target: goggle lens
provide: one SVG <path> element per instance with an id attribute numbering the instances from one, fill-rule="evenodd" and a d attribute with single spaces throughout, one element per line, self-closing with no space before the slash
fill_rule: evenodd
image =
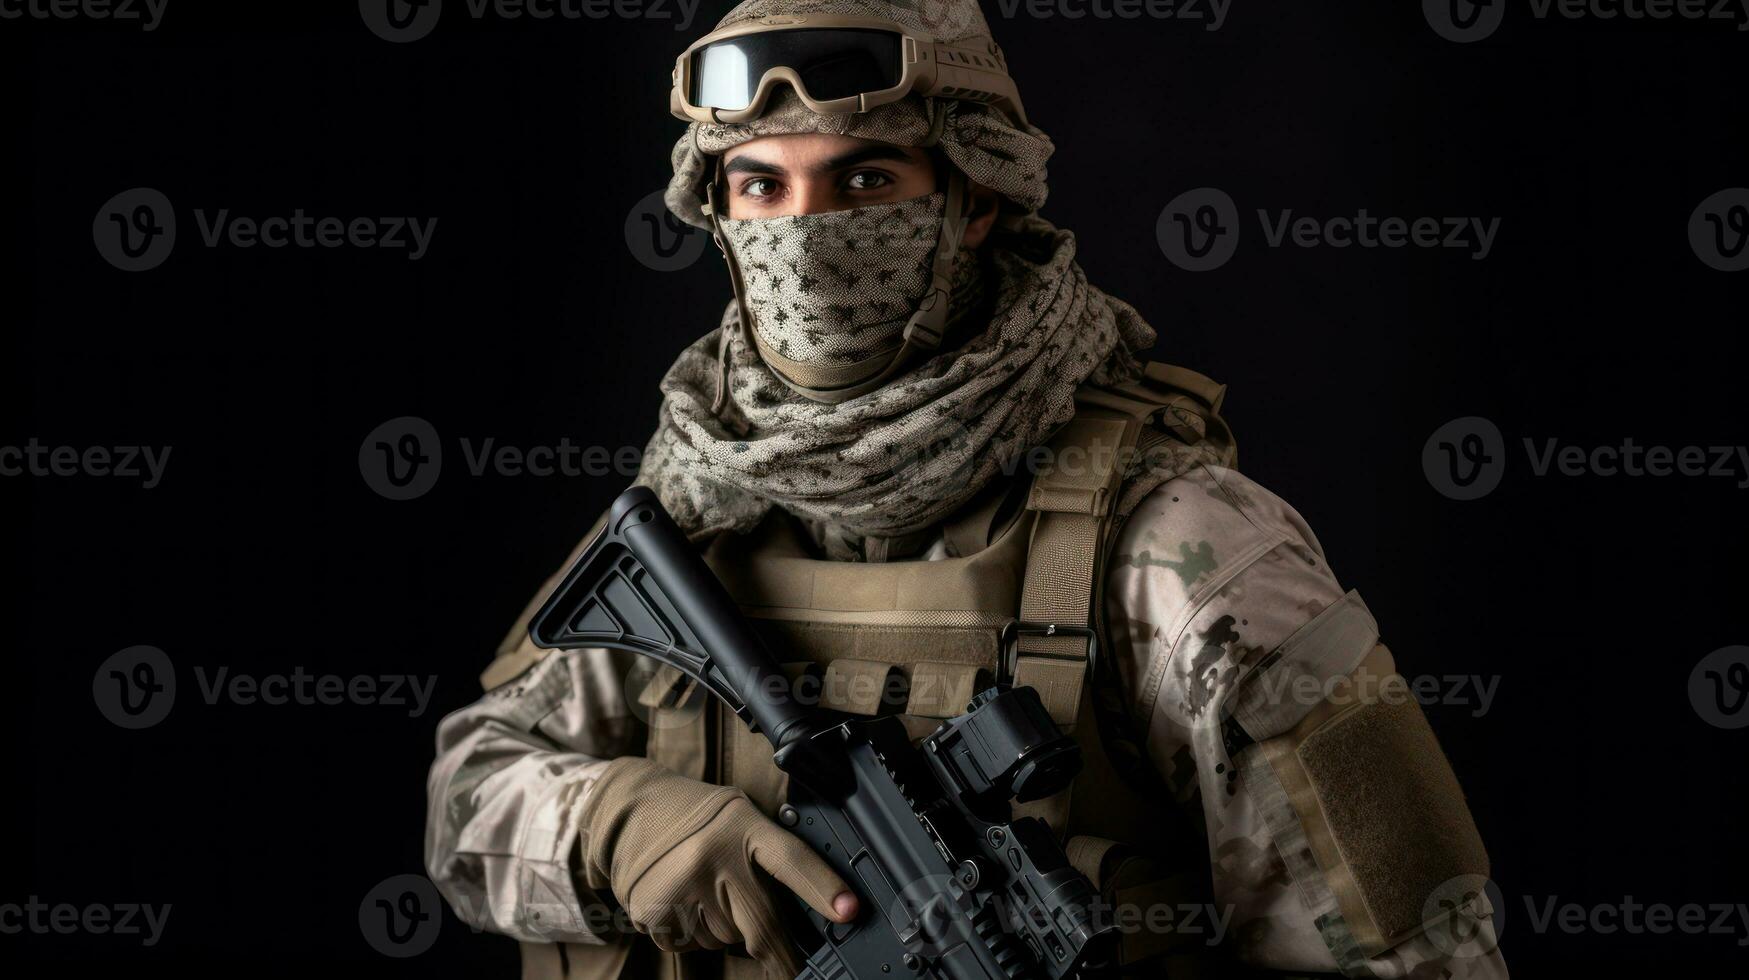
<path id="1" fill-rule="evenodd" d="M 723 40 L 703 47 L 692 55 L 689 100 L 696 107 L 738 111 L 751 106 L 761 78 L 773 67 L 787 67 L 796 72 L 811 100 L 828 101 L 894 88 L 903 78 L 903 36 L 887 30 L 847 29 L 799 29 L 770 31 Z"/>

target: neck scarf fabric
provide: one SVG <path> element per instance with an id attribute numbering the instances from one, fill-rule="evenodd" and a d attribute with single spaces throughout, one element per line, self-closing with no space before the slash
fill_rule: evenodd
<path id="1" fill-rule="evenodd" d="M 661 381 L 663 404 L 636 483 L 653 488 L 681 527 L 697 540 L 722 532 L 746 533 L 777 506 L 803 520 L 831 559 L 878 559 L 910 550 L 1032 447 L 1043 442 L 1074 414 L 1073 392 L 1083 381 L 1124 382 L 1140 376 L 1135 352 L 1152 347 L 1156 333 L 1132 307 L 1090 285 L 1075 259 L 1075 236 L 1033 215 L 992 232 L 982 270 L 989 303 L 989 324 L 977 335 L 922 362 L 874 392 L 834 405 L 813 402 L 789 389 L 762 361 L 730 301 L 719 328 L 686 348 Z M 728 393 L 722 412 L 713 415 L 722 334 L 727 331 Z"/>

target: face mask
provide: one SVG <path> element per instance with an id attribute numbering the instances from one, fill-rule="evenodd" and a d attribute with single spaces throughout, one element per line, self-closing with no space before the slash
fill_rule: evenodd
<path id="1" fill-rule="evenodd" d="M 929 291 L 934 256 L 941 233 L 947 195 L 938 193 L 910 200 L 834 212 L 761 219 L 720 219 L 718 225 L 740 271 L 742 301 L 752 321 L 752 335 L 768 366 L 811 398 L 813 389 L 847 389 L 876 377 L 889 366 L 902 343 L 903 330 Z M 955 280 L 976 269 L 971 256 L 963 251 L 955 255 Z M 962 307 L 957 287 L 953 308 Z"/>

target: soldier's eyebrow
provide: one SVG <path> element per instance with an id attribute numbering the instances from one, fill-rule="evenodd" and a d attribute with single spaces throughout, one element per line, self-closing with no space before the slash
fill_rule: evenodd
<path id="1" fill-rule="evenodd" d="M 903 147 L 886 143 L 877 143 L 853 150 L 827 160 L 813 169 L 819 172 L 828 173 L 846 169 L 869 162 L 881 160 L 908 163 L 917 162 L 912 153 Z"/>
<path id="2" fill-rule="evenodd" d="M 725 163 L 723 169 L 725 174 L 742 173 L 753 173 L 765 175 L 783 175 L 787 172 L 780 166 L 745 155 L 740 155 Z"/>

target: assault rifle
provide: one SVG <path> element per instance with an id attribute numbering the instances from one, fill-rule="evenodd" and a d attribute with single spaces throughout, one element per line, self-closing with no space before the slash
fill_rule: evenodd
<path id="1" fill-rule="evenodd" d="M 1035 817 L 1012 817 L 1010 802 L 1035 800 L 1065 789 L 1081 766 L 1079 746 L 1057 729 L 1033 688 L 996 686 L 975 695 L 964 714 L 946 721 L 917 748 L 896 717 L 857 718 L 800 703 L 781 669 L 723 587 L 650 490 L 634 487 L 616 498 L 604 526 L 531 621 L 531 638 L 543 648 L 615 647 L 673 666 L 702 685 L 773 746 L 775 764 L 790 776 L 788 801 L 778 812 L 779 821 L 818 851 L 859 895 L 862 910 L 856 920 L 840 925 L 808 910 L 816 944 L 798 980 L 1004 980 L 1080 978 L 1107 967 L 1115 957 L 1116 929 L 1096 916 L 1097 893 L 1088 878 L 1073 868 L 1049 827 Z"/>

